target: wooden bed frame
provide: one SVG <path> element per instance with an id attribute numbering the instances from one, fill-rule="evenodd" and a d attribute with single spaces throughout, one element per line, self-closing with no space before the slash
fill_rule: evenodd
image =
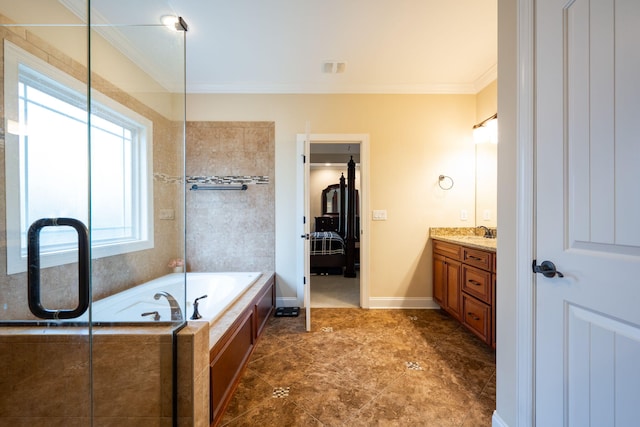
<path id="1" fill-rule="evenodd" d="M 328 186 L 322 193 L 323 212 L 327 212 L 326 193 L 333 191 L 334 197 L 338 196 L 340 200 L 333 200 L 333 206 L 340 206 L 339 213 L 325 214 L 324 218 L 334 218 L 333 221 L 320 221 L 321 218 L 316 218 L 315 231 L 335 231 L 345 240 L 345 254 L 331 255 L 312 255 L 310 261 L 311 271 L 318 271 L 332 269 L 343 271 L 345 277 L 356 277 L 356 238 L 355 228 L 360 226 L 356 218 L 358 214 L 358 195 L 355 186 L 355 163 L 352 157 L 347 165 L 347 177 L 346 182 L 343 174 L 341 177 L 339 183 Z M 339 189 L 339 197 L 334 191 Z M 344 207 L 347 202 L 346 214 Z"/>

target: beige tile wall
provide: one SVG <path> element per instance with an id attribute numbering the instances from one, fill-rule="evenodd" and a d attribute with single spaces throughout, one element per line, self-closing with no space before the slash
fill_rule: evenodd
<path id="1" fill-rule="evenodd" d="M 247 191 L 187 191 L 187 251 L 188 267 L 190 271 L 272 271 L 275 267 L 275 187 L 273 178 L 275 170 L 275 126 L 273 122 L 187 122 L 187 176 L 269 176 L 269 184 L 250 184 Z"/>
<path id="2" fill-rule="evenodd" d="M 169 328 L 152 328 L 132 329 L 94 328 L 93 344 L 89 345 L 87 328 L 72 328 L 49 330 L 50 334 L 38 335 L 38 328 L 3 328 L 0 338 L 0 403 L 0 425 L 24 426 L 43 425 L 61 426 L 88 425 L 90 399 L 92 396 L 94 426 L 170 426 L 172 422 L 173 367 L 172 336 Z M 92 353 L 92 378 L 89 374 L 89 361 Z M 204 331 L 203 336 L 208 346 L 208 333 Z M 89 393 L 91 380 L 93 395 Z M 188 352 L 184 357 L 193 358 Z"/>
<path id="3" fill-rule="evenodd" d="M 209 405 L 210 387 L 209 364 L 209 326 L 207 322 L 190 322 L 178 335 L 178 426 L 205 427 L 209 425 Z"/>

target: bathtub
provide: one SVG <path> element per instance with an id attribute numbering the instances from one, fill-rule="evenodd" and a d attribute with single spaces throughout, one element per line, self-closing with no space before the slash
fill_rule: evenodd
<path id="1" fill-rule="evenodd" d="M 184 273 L 172 273 L 139 285 L 119 293 L 94 302 L 92 306 L 92 323 L 150 323 L 171 322 L 171 310 L 168 300 L 163 296 L 156 300 L 153 296 L 159 292 L 164 291 L 172 295 L 180 306 L 184 320 L 189 320 L 193 313 L 193 301 L 205 295 L 208 297 L 198 300 L 198 310 L 203 320 L 212 323 L 250 287 L 261 276 L 261 272 L 234 272 L 212 273 L 188 272 L 186 276 L 186 303 L 184 299 Z M 160 318 L 154 319 L 154 315 L 142 316 L 142 313 L 157 312 Z"/>

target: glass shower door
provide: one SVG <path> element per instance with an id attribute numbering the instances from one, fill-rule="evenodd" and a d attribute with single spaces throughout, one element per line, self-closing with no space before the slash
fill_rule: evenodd
<path id="1" fill-rule="evenodd" d="M 184 49 L 186 32 L 182 26 L 175 26 L 175 13 L 168 1 L 92 0 L 90 12 L 91 124 L 91 206 L 93 322 L 92 373 L 94 419 L 103 425 L 169 425 L 177 416 L 176 375 L 176 333 L 188 317 L 185 300 L 185 272 L 174 272 L 174 265 L 184 265 L 184 183 L 185 76 Z M 162 17 L 173 21 L 166 27 L 162 22 Z"/>
<path id="2" fill-rule="evenodd" d="M 176 421 L 175 372 L 175 334 L 185 323 L 185 317 L 174 314 L 185 310 L 185 274 L 171 273 L 169 264 L 184 257 L 184 33 L 160 24 L 160 16 L 173 13 L 169 3 L 164 1 L 0 0 L 0 27 L 3 73 L 0 137 L 2 141 L 0 223 L 6 227 L 0 251 L 0 426 L 170 425 Z M 137 291 L 138 286 L 161 279 L 170 281 L 168 289 Z M 131 293 L 141 296 L 133 302 Z"/>
<path id="3" fill-rule="evenodd" d="M 3 0 L 0 4 L 0 30 L 3 54 L 2 99 L 3 178 L 0 214 L 5 229 L 0 260 L 0 425 L 91 425 L 91 372 L 90 271 L 90 167 L 88 91 L 88 28 L 82 21 L 60 9 L 58 2 L 25 0 L 19 2 Z"/>

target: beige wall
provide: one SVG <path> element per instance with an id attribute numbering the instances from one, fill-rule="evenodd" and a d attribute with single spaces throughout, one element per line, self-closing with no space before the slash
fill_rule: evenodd
<path id="1" fill-rule="evenodd" d="M 187 100 L 187 117 L 189 121 L 275 121 L 276 203 L 276 271 L 278 275 L 278 297 L 296 298 L 296 257 L 296 189 L 299 182 L 296 173 L 296 133 L 305 134 L 308 120 L 311 133 L 364 133 L 370 135 L 370 209 L 387 209 L 388 221 L 375 221 L 370 224 L 370 296 L 381 298 L 408 297 L 431 298 L 431 251 L 427 241 L 428 227 L 459 226 L 474 226 L 474 170 L 475 152 L 471 130 L 477 116 L 475 95 L 270 95 L 190 94 Z M 446 192 L 438 187 L 439 174 L 451 176 L 456 184 Z M 462 208 L 468 212 L 468 221 L 459 220 Z"/>

